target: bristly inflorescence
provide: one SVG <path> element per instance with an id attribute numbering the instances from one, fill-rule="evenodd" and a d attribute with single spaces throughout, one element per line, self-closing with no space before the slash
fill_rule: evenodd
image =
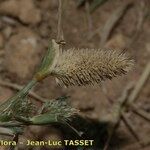
<path id="1" fill-rule="evenodd" d="M 76 85 L 81 86 L 98 84 L 102 81 L 106 80 L 107 79 L 112 79 L 112 78 L 126 73 L 132 68 L 133 64 L 133 60 L 128 57 L 125 53 L 116 51 L 114 50 L 110 50 L 90 49 L 77 49 L 73 48 L 67 50 L 63 52 L 58 61 L 55 67 L 52 72 L 52 76 L 53 75 L 57 78 L 59 82 L 67 87 L 70 86 L 74 86 Z"/>
<path id="2" fill-rule="evenodd" d="M 22 98 L 24 97 L 22 97 L 10 102 L 9 105 L 5 105 L 5 107 L 2 107 L 0 110 L 0 112 L 1 116 L 5 116 L 6 118 L 9 117 L 11 121 L 12 120 L 14 119 L 14 116 L 25 117 L 29 117 L 33 116 L 36 112 L 36 108 L 35 105 L 30 102 L 27 98 L 27 97 Z"/>
<path id="3" fill-rule="evenodd" d="M 73 116 L 78 113 L 78 110 L 70 106 L 68 101 L 68 97 L 61 97 L 55 100 L 52 100 L 48 101 L 43 105 L 41 113 L 49 113 L 54 115 L 62 119 L 63 120 L 68 120 Z"/>

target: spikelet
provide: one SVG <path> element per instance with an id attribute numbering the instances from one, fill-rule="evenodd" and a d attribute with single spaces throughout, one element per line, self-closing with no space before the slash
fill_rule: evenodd
<path id="1" fill-rule="evenodd" d="M 42 109 L 42 113 L 50 113 L 51 115 L 53 114 L 55 116 L 59 117 L 63 120 L 68 120 L 72 117 L 78 113 L 78 110 L 69 105 L 68 97 L 60 97 L 57 99 L 51 100 L 46 102 L 43 107 Z"/>
<path id="2" fill-rule="evenodd" d="M 59 82 L 67 87 L 70 86 L 74 86 L 76 85 L 81 86 L 98 84 L 102 81 L 103 81 L 107 79 L 112 79 L 112 78 L 126 73 L 132 68 L 133 64 L 133 60 L 132 60 L 124 53 L 112 50 L 89 49 L 76 49 L 72 48 L 67 50 L 63 52 L 58 61 L 55 67 L 52 72 L 52 75 L 56 77 Z"/>

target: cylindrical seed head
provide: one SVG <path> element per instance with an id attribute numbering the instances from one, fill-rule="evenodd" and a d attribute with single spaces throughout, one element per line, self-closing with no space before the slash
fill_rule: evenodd
<path id="1" fill-rule="evenodd" d="M 77 86 L 94 85 L 96 82 L 97 84 L 107 79 L 112 79 L 112 78 L 126 73 L 132 68 L 133 64 L 133 60 L 130 59 L 125 53 L 112 50 L 89 49 L 77 49 L 73 48 L 67 50 L 63 52 L 58 61 L 55 67 L 52 72 L 52 75 L 56 77 L 59 81 L 61 83 L 67 86 L 65 87 L 79 85 Z"/>

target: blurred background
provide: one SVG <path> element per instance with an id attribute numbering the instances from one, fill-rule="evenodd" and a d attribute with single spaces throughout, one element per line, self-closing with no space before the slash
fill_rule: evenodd
<path id="1" fill-rule="evenodd" d="M 106 144 L 108 137 L 108 131 L 106 128 L 111 125 L 107 121 L 116 109 L 113 106 L 118 102 L 124 91 L 125 87 L 129 85 L 131 82 L 138 83 L 141 76 L 150 60 L 150 0 L 67 0 L 64 5 L 63 20 L 63 26 L 64 38 L 66 42 L 65 48 L 70 48 L 74 47 L 81 48 L 102 48 L 118 50 L 123 50 L 129 54 L 135 61 L 135 66 L 133 70 L 124 76 L 116 78 L 111 81 L 107 81 L 100 86 L 88 87 L 73 87 L 68 89 L 58 86 L 53 78 L 49 77 L 35 87 L 33 91 L 42 97 L 49 99 L 53 99 L 65 95 L 69 95 L 71 105 L 80 110 L 80 116 L 82 117 L 72 119 L 74 120 L 69 123 L 78 131 L 83 133 L 81 139 L 94 139 L 95 143 L 93 149 L 101 150 Z M 0 101 L 3 101 L 16 93 L 18 89 L 13 85 L 23 86 L 30 80 L 37 69 L 48 47 L 49 42 L 52 38 L 56 39 L 57 31 L 58 0 L 0 0 Z M 125 114 L 135 131 L 136 135 L 121 121 L 110 142 L 109 150 L 133 150 L 137 149 L 142 150 L 150 150 L 150 141 L 140 145 L 141 141 L 147 141 L 150 137 L 150 122 L 128 110 Z M 73 139 L 80 139 L 72 131 L 60 125 L 52 125 L 54 126 L 43 127 L 33 126 L 27 128 L 23 136 L 20 137 L 21 142 L 27 139 L 42 140 L 48 139 L 52 140 Z M 147 78 L 134 104 L 140 110 L 150 116 L 150 79 Z M 48 147 L 27 147 L 20 144 L 18 149 L 37 149 L 42 150 L 53 149 Z M 78 149 L 73 147 L 69 149 Z M 60 149 L 68 149 L 64 147 Z"/>

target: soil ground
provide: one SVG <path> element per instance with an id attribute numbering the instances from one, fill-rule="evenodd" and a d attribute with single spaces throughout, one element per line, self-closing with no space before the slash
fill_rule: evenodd
<path id="1" fill-rule="evenodd" d="M 106 98 L 101 86 L 87 87 L 76 87 L 67 89 L 59 86 L 55 83 L 55 79 L 50 77 L 46 79 L 35 88 L 34 91 L 44 98 L 53 99 L 63 95 L 67 95 L 71 96 L 70 100 L 73 107 L 79 109 L 81 116 L 88 119 L 88 121 L 80 118 L 80 121 L 75 119 L 71 123 L 78 131 L 82 131 L 84 133 L 83 138 L 94 139 L 96 149 L 101 150 L 108 136 L 106 129 L 108 123 L 102 122 L 102 118 L 109 115 L 114 111 L 112 105 L 107 98 L 108 97 L 112 99 L 113 104 L 117 103 L 118 98 L 120 97 L 126 85 L 132 81 L 136 82 L 140 77 L 146 65 L 150 59 L 150 13 L 147 15 L 139 34 L 135 41 L 127 48 L 125 48 L 135 33 L 140 13 L 140 0 L 132 0 L 134 4 L 135 5 L 128 9 L 124 15 L 113 29 L 109 38 L 104 47 L 112 49 L 124 49 L 135 59 L 135 67 L 131 72 L 124 76 L 116 78 L 111 81 L 106 81 L 104 84 L 107 90 L 107 96 Z M 0 78 L 1 80 L 19 84 L 20 85 L 25 85 L 32 77 L 47 49 L 50 39 L 56 38 L 57 30 L 57 16 L 58 2 L 55 0 L 0 0 Z M 69 0 L 66 6 L 65 13 L 63 20 L 63 27 L 66 44 L 66 48 L 76 47 L 81 48 L 85 47 L 92 48 L 98 48 L 100 44 L 100 38 L 98 33 L 90 39 L 88 39 L 89 31 L 88 27 L 87 14 L 84 7 L 78 9 L 76 1 Z M 28 128 L 26 134 L 19 140 L 24 140 L 29 138 L 37 140 L 52 139 L 72 139 L 76 138 L 67 128 L 56 125 L 57 126 L 45 127 L 32 127 Z M 121 123 L 111 142 L 110 150 L 146 150 L 150 149 L 150 146 L 140 147 L 137 141 L 133 137 L 127 129 L 125 125 Z M 92 22 L 92 33 L 98 28 L 102 28 L 115 9 L 121 6 L 122 4 L 131 0 L 112 0 L 105 3 L 91 14 Z M 150 139 L 150 123 L 130 112 L 127 114 L 135 130 L 139 135 L 142 140 Z M 136 102 L 136 106 L 150 114 L 150 79 L 149 79 L 140 94 Z M 3 101 L 17 92 L 7 87 L 0 86 L 0 100 Z M 22 146 L 18 149 L 30 149 Z M 145 9 L 150 6 L 149 0 Z M 46 147 L 38 149 L 51 149 Z M 37 148 L 29 148 L 33 149 Z"/>

